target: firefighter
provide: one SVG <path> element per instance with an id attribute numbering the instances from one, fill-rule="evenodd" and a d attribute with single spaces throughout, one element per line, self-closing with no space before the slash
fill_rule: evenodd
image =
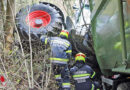
<path id="1" fill-rule="evenodd" d="M 70 84 L 69 75 L 68 62 L 71 57 L 72 49 L 72 47 L 70 43 L 67 39 L 68 39 L 69 32 L 66 30 L 62 30 L 59 35 L 59 37 L 49 37 L 41 36 L 41 41 L 46 44 L 49 44 L 51 48 L 51 51 L 50 60 L 52 64 L 52 66 L 54 73 L 56 81 L 58 82 L 59 90 L 70 90 Z M 65 73 L 61 75 L 61 72 L 65 72 Z"/>
<path id="2" fill-rule="evenodd" d="M 76 54 L 75 58 L 75 62 L 76 62 L 74 66 L 71 68 L 70 69 L 70 73 L 71 73 L 74 80 L 75 88 L 75 90 L 96 90 L 97 87 L 95 86 L 98 86 L 99 83 L 95 82 L 94 84 L 92 80 L 95 76 L 95 73 L 90 66 L 88 66 L 85 62 L 85 58 L 86 58 L 85 54 L 81 53 L 77 53 L 79 54 Z"/>

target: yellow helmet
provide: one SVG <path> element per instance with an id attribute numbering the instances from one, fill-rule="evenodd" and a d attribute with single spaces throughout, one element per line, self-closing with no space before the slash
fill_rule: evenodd
<path id="1" fill-rule="evenodd" d="M 81 53 L 77 53 L 75 57 L 75 61 L 81 61 L 85 62 L 85 59 L 86 55 L 80 52 Z"/>
<path id="2" fill-rule="evenodd" d="M 62 30 L 60 34 L 58 35 L 61 36 L 66 36 L 64 37 L 68 38 L 69 32 L 66 30 Z"/>

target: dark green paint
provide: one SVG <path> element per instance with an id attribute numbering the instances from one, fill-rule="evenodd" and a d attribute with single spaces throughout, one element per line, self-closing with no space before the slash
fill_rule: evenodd
<path id="1" fill-rule="evenodd" d="M 123 4 L 121 0 L 119 0 L 118 3 L 119 12 L 120 26 L 120 36 L 121 34 L 120 38 L 121 37 L 122 51 L 122 56 L 123 62 L 121 63 L 126 64 L 127 63 L 126 59 L 127 61 L 127 54 L 126 45 L 125 32 L 124 21 L 123 8 Z"/>
<path id="2" fill-rule="evenodd" d="M 92 27 L 91 33 L 92 33 L 94 45 L 94 48 L 96 55 L 98 63 L 103 74 L 108 76 L 113 74 L 113 72 L 125 73 L 130 74 L 130 58 L 126 58 L 129 57 L 130 57 L 130 27 L 129 29 L 130 23 L 126 23 L 127 19 L 126 16 L 127 15 L 128 17 L 129 15 L 123 8 L 123 11 L 122 12 L 122 4 L 123 6 L 125 9 L 126 5 L 127 4 L 123 4 L 122 3 L 121 0 L 100 0 L 100 2 L 95 3 L 94 7 L 93 4 L 93 2 L 97 0 L 90 0 L 90 6 L 92 13 L 91 19 Z M 123 12 L 125 13 L 127 14 L 125 15 L 125 14 L 123 16 Z M 126 26 L 128 27 L 125 27 Z"/>

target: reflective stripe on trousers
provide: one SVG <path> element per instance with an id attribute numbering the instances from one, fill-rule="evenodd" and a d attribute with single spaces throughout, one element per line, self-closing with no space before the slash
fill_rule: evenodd
<path id="1" fill-rule="evenodd" d="M 91 90 L 94 90 L 94 84 L 92 84 L 92 86 Z"/>
<path id="2" fill-rule="evenodd" d="M 57 75 L 55 75 L 55 79 L 60 80 L 61 79 L 61 75 L 59 74 Z"/>
<path id="3" fill-rule="evenodd" d="M 68 83 L 62 83 L 62 87 L 65 88 L 70 88 L 70 85 L 72 84 Z"/>

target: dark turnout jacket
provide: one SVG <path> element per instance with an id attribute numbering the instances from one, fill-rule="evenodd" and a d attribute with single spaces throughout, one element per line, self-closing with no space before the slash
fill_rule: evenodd
<path id="1" fill-rule="evenodd" d="M 67 62 L 68 62 L 72 52 L 72 48 L 70 42 L 68 40 L 58 37 L 51 37 L 45 38 L 47 37 L 41 37 L 41 41 L 46 44 L 49 44 L 51 48 L 51 54 L 50 61 L 51 59 L 52 63 L 63 64 L 67 64 Z"/>
<path id="2" fill-rule="evenodd" d="M 81 65 L 81 63 L 77 63 L 76 66 L 75 66 L 70 69 L 70 73 L 71 73 L 73 78 L 75 82 L 75 90 L 94 90 L 94 85 L 91 79 L 94 78 L 95 74 L 95 73 L 90 66 L 89 66 L 85 64 Z M 79 64 L 80 67 L 78 67 Z"/>

